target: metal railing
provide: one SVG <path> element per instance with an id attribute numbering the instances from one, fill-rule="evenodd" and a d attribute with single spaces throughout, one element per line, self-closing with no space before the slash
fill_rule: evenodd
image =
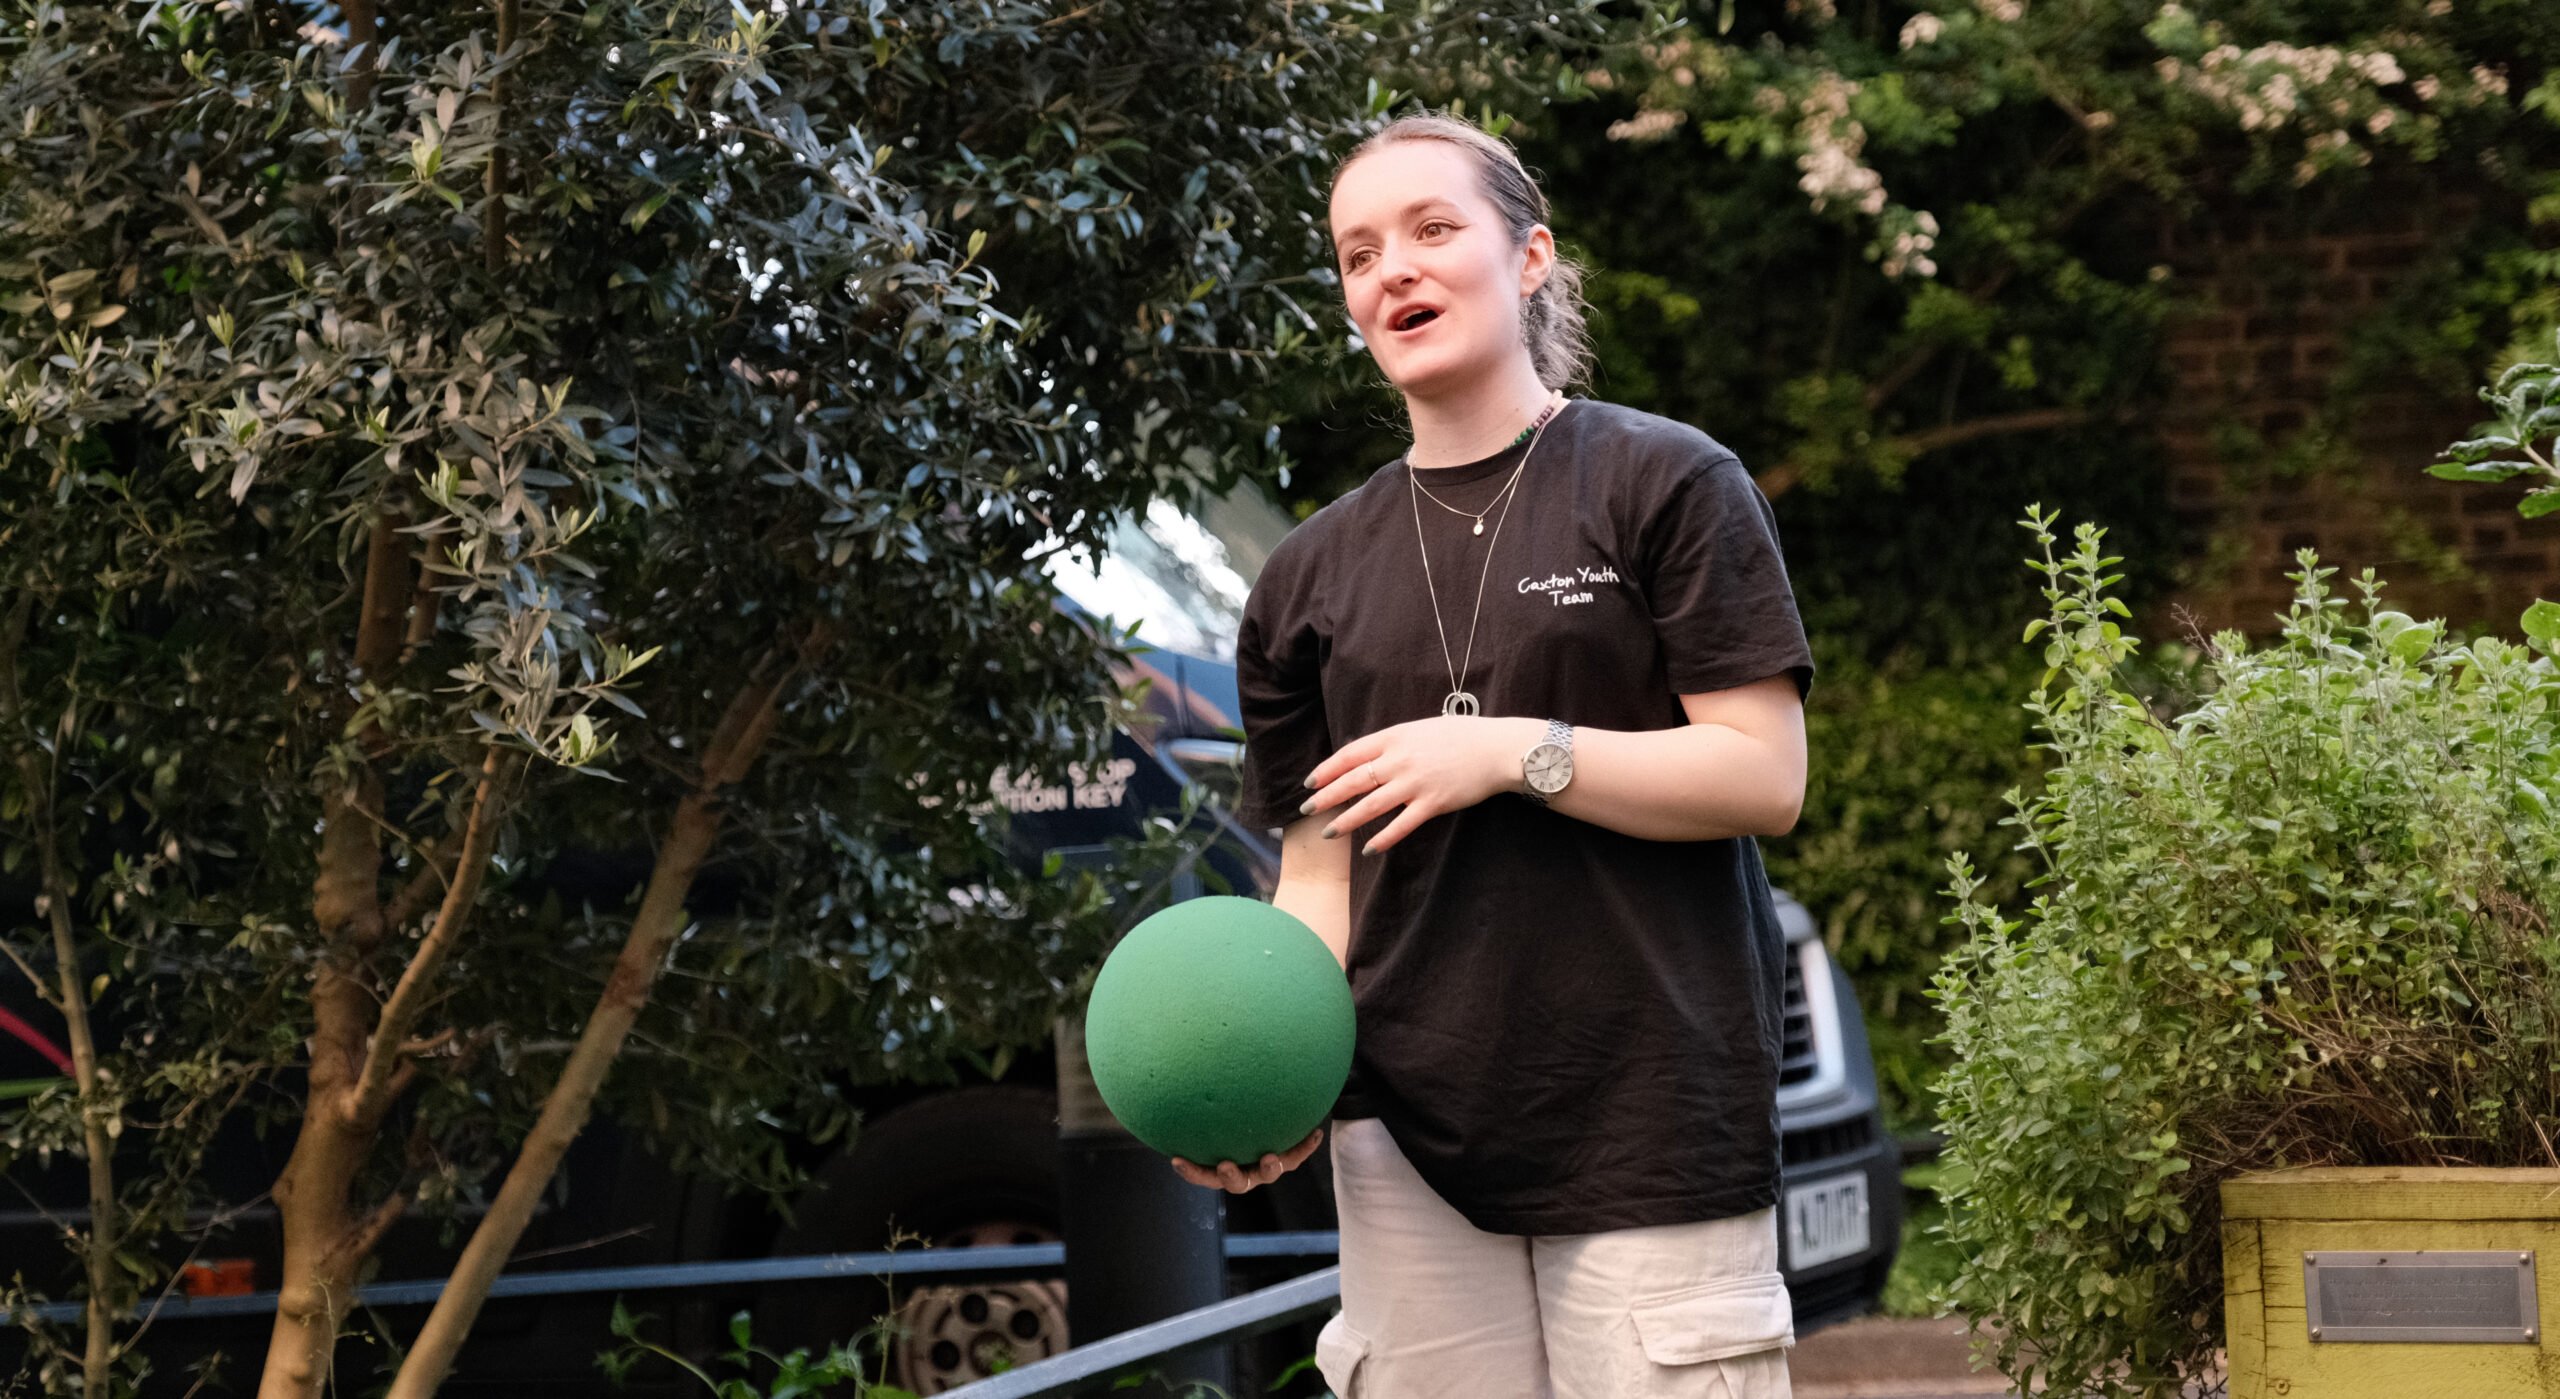
<path id="1" fill-rule="evenodd" d="M 1341 1270 L 1336 1266 L 1073 1349 L 1012 1371 L 946 1392 L 950 1399 L 1057 1399 L 1109 1389 L 1124 1375 L 1143 1372 L 1151 1361 L 1201 1346 L 1242 1340 L 1338 1310 Z"/>
<path id="2" fill-rule="evenodd" d="M 596 1269 L 545 1271 L 504 1275 L 491 1287 L 491 1298 L 655 1290 L 847 1277 L 930 1278 L 939 1281 L 985 1280 L 1058 1274 L 1065 1266 L 1065 1249 L 1061 1243 L 837 1254 Z M 1225 1242 L 1228 1259 L 1334 1256 L 1339 1237 L 1331 1230 L 1229 1235 Z M 143 1319 L 209 1318 L 274 1312 L 278 1292 L 223 1297 L 166 1297 L 137 1309 Z M 446 1284 L 443 1278 L 370 1284 L 358 1289 L 359 1304 L 376 1306 L 421 1305 L 436 1302 Z M 13 1315 L 60 1324 L 82 1319 L 84 1304 L 60 1301 L 20 1307 Z"/>

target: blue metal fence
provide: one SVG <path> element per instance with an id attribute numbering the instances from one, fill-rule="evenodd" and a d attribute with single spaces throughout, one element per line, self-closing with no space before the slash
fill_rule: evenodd
<path id="1" fill-rule="evenodd" d="M 951 1399 L 1058 1399 L 1110 1389 L 1121 1376 L 1144 1372 L 1152 1361 L 1197 1347 L 1242 1340 L 1337 1310 L 1340 1291 L 1340 1270 L 1337 1266 L 1088 1344 L 1010 1372 L 946 1392 Z"/>
<path id="2" fill-rule="evenodd" d="M 1062 1243 L 839 1254 L 598 1269 L 543 1271 L 502 1276 L 491 1288 L 492 1298 L 655 1290 L 847 1277 L 928 1278 L 940 1281 L 980 1280 L 1053 1274 L 1063 1270 L 1066 1255 Z M 1337 1253 L 1337 1235 L 1330 1230 L 1232 1235 L 1225 1240 L 1228 1258 L 1323 1257 Z M 249 1315 L 274 1312 L 279 1293 L 265 1292 L 232 1297 L 170 1297 L 146 1304 L 140 1311 L 147 1318 L 172 1319 Z M 430 1305 L 442 1294 L 444 1279 L 374 1283 L 358 1289 L 359 1304 L 377 1306 Z M 84 1314 L 83 1303 L 63 1302 L 20 1307 L 15 1316 L 59 1323 L 78 1321 Z"/>

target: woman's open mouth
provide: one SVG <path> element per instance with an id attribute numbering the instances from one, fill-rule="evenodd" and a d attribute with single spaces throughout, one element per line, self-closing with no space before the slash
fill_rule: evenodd
<path id="1" fill-rule="evenodd" d="M 1417 307 L 1395 318 L 1391 323 L 1391 329 L 1399 332 L 1410 331 L 1436 318 L 1439 313 L 1436 309 L 1425 307 Z"/>

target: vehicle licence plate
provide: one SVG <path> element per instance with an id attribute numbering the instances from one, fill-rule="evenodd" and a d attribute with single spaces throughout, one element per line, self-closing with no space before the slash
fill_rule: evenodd
<path id="1" fill-rule="evenodd" d="M 1870 1247 L 1868 1184 L 1864 1173 L 1853 1173 L 1794 1187 L 1785 1194 L 1788 1266 L 1796 1270 L 1863 1253 Z"/>

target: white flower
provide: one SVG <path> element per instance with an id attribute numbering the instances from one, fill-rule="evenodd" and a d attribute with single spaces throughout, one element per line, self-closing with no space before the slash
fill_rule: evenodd
<path id="1" fill-rule="evenodd" d="M 2383 108 L 2372 114 L 2366 121 L 2367 129 L 2374 134 L 2378 135 L 2390 129 L 2396 123 L 2396 114 L 2393 109 Z"/>
<path id="2" fill-rule="evenodd" d="M 1654 140 L 1668 133 L 1682 121 L 1684 115 L 1677 110 L 1647 109 L 1639 112 L 1635 117 L 1612 123 L 1606 130 L 1606 137 L 1613 141 L 1631 141 L 1640 142 Z"/>
<path id="3" fill-rule="evenodd" d="M 1896 236 L 1892 250 L 1882 261 L 1882 271 L 1890 278 L 1899 278 L 1906 269 L 1924 277 L 1934 275 L 1937 265 L 1927 255 L 1935 240 L 1926 233 L 1905 232 Z"/>
<path id="4" fill-rule="evenodd" d="M 2108 129 L 2115 123 L 2114 113 L 2103 110 L 2096 110 L 2088 113 L 2084 119 L 2084 125 L 2092 131 Z"/>
<path id="5" fill-rule="evenodd" d="M 1985 15 L 1994 20 L 2005 23 L 2015 22 L 2023 17 L 2024 0 L 1977 0 L 1979 7 Z"/>
<path id="6" fill-rule="evenodd" d="M 1858 84 L 1826 73 L 1799 102 L 1803 118 L 1798 133 L 1806 148 L 1796 162 L 1805 173 L 1798 183 L 1818 212 L 1833 199 L 1852 200 L 1862 213 L 1880 213 L 1887 201 L 1880 174 L 1857 160 L 1866 136 L 1863 126 L 1849 115 L 1849 99 L 1859 91 Z"/>
<path id="7" fill-rule="evenodd" d="M 2476 85 L 2488 92 L 2502 96 L 2509 92 L 2509 81 L 2505 72 L 2480 65 L 2472 70 L 2470 75 Z"/>
<path id="8" fill-rule="evenodd" d="M 1920 45 L 1935 42 L 1942 34 L 1945 28 L 1944 21 L 1935 14 L 1925 12 L 1914 15 L 1900 31 L 1900 47 L 1906 51 Z"/>
<path id="9" fill-rule="evenodd" d="M 2441 90 L 2441 82 L 2436 76 L 2430 75 L 2418 78 L 2412 85 L 2415 94 L 2423 101 L 2433 101 Z"/>
<path id="10" fill-rule="evenodd" d="M 2405 74 L 2393 55 L 2386 52 L 2352 54 L 2347 61 L 2358 73 L 2377 86 L 2393 84 L 2404 80 Z"/>

